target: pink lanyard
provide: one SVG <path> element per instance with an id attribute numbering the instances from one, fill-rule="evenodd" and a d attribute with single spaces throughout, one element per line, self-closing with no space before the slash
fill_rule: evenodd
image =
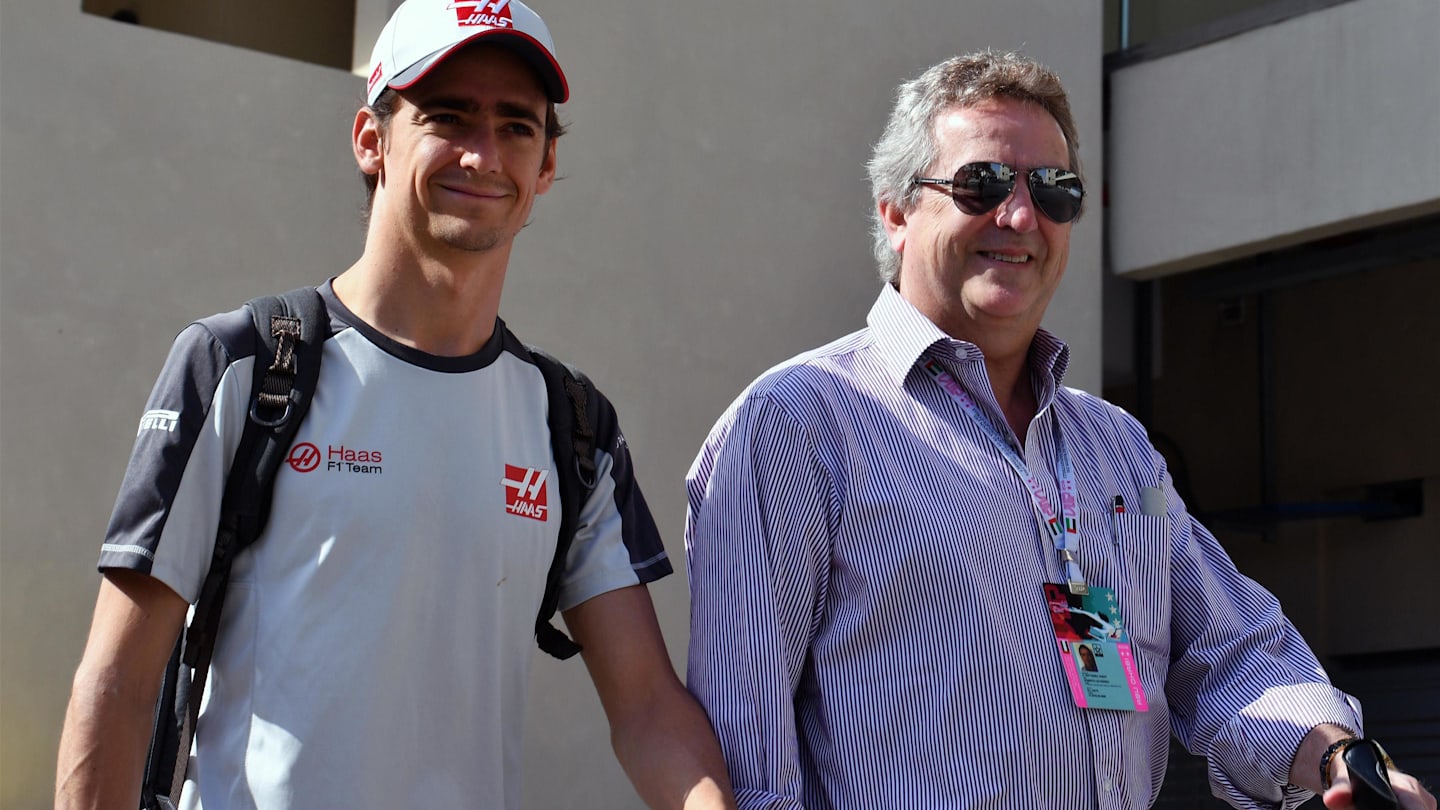
<path id="1" fill-rule="evenodd" d="M 1078 562 L 1079 521 L 1078 498 L 1073 466 L 1057 419 L 1051 420 L 1056 452 L 1057 479 L 1062 509 L 1059 515 L 1021 457 L 1014 450 L 961 385 L 931 357 L 922 361 L 922 366 L 945 392 L 949 394 L 999 451 L 1023 482 L 1029 492 L 1041 525 L 1042 534 L 1050 538 L 1058 554 L 1069 590 L 1075 594 L 1088 594 L 1088 589 Z"/>

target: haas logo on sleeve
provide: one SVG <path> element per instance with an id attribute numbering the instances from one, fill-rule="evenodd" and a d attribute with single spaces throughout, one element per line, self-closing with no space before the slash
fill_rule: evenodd
<path id="1" fill-rule="evenodd" d="M 543 521 L 548 519 L 548 506 L 546 482 L 548 477 L 548 470 L 530 468 L 505 464 L 505 476 L 502 480 L 505 496 L 505 508 L 508 513 Z"/>

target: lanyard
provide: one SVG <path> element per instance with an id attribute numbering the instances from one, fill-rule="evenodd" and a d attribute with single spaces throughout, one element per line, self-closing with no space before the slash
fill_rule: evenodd
<path id="1" fill-rule="evenodd" d="M 1079 516 L 1077 488 L 1072 463 L 1057 420 L 1051 419 L 1056 451 L 1057 482 L 1059 487 L 1062 510 L 1058 516 L 1045 493 L 1023 460 L 1003 437 L 959 383 L 932 358 L 926 358 L 921 366 L 961 408 L 989 439 L 1025 484 L 1040 519 L 1042 533 L 1050 538 L 1055 547 L 1071 594 L 1089 593 L 1077 557 L 1079 542 L 1078 520 Z"/>

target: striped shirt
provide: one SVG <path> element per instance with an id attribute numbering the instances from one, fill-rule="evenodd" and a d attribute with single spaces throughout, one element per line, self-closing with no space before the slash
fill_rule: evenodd
<path id="1" fill-rule="evenodd" d="M 1042 329 L 1031 344 L 1030 365 L 1039 408 L 1021 448 L 994 400 L 978 346 L 950 338 L 886 285 L 862 330 L 772 369 L 749 387 L 718 421 L 688 475 L 687 553 L 693 601 L 687 683 L 712 718 L 742 808 L 1144 808 L 1154 803 L 1164 774 L 1172 730 L 1190 750 L 1209 757 L 1212 790 L 1237 807 L 1295 807 L 1311 795 L 1286 783 L 1301 737 L 1322 721 L 1360 731 L 1359 705 L 1335 689 L 1272 595 L 1238 571 L 1214 537 L 1189 515 L 1142 427 L 1124 411 L 1082 391 L 1061 387 L 1069 349 Z M 1055 423 L 1073 459 L 1080 503 L 1079 563 L 1089 584 L 1113 589 L 1121 607 L 1148 704 L 1146 713 L 1076 708 L 1066 684 L 1041 584 L 1064 581 L 1057 554 L 1040 529 L 1030 495 L 987 436 L 918 364 L 934 357 L 968 391 L 1056 503 Z M 1116 494 L 1134 507 L 1117 516 L 1109 508 Z"/>

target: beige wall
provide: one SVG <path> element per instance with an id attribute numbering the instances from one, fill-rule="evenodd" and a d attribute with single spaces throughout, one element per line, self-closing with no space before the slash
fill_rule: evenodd
<path id="1" fill-rule="evenodd" d="M 346 145 L 362 83 L 349 73 L 82 14 L 77 3 L 5 0 L 0 36 L 0 535 L 0 806 L 22 810 L 48 806 L 59 723 L 98 582 L 93 565 L 143 401 L 172 335 L 195 316 L 233 307 L 252 295 L 321 280 L 348 265 L 360 250 L 360 188 Z M 867 234 L 868 195 L 862 165 L 899 80 L 956 51 L 985 46 L 1023 49 L 1056 67 L 1070 87 L 1091 179 L 1100 177 L 1101 7 L 1058 0 L 1018 0 L 1001 7 L 926 0 L 886 7 L 864 2 L 655 4 L 536 0 L 552 26 L 574 93 L 562 114 L 574 127 L 560 148 L 562 181 L 541 202 L 513 258 L 502 314 L 524 338 L 550 347 L 588 370 L 615 400 L 672 554 L 681 559 L 682 474 L 715 417 L 752 376 L 787 356 L 858 327 L 876 290 Z M 604 723 L 580 663 L 537 666 L 529 743 L 528 807 L 638 807 L 610 753 Z M 1072 383 L 1099 387 L 1100 212 L 1076 225 L 1068 277 L 1058 300 L 1066 311 L 1049 325 L 1075 344 Z M 677 665 L 685 653 L 687 599 L 683 574 L 653 589 Z"/>
<path id="2" fill-rule="evenodd" d="M 1432 0 L 1354 0 L 1187 51 L 1119 69 L 1111 77 L 1110 257 L 1115 272 L 1144 277 L 1188 270 L 1341 232 L 1440 210 L 1440 50 L 1430 46 L 1440 35 L 1440 4 Z"/>
<path id="3" fill-rule="evenodd" d="M 244 2 L 196 2 L 192 0 L 83 0 L 82 9 L 87 13 L 109 18 L 118 12 L 129 12 L 143 26 L 229 44 L 330 67 L 351 68 L 352 26 L 356 21 L 356 0 L 248 0 Z"/>

